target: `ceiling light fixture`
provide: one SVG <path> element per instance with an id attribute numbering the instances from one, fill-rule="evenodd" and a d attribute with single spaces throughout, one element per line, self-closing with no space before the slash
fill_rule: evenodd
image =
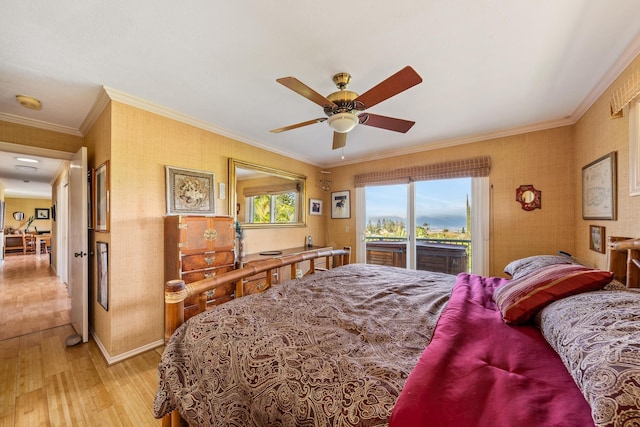
<path id="1" fill-rule="evenodd" d="M 37 172 L 38 170 L 38 168 L 32 166 L 22 165 L 15 165 L 15 168 L 19 170 L 31 172 Z"/>
<path id="2" fill-rule="evenodd" d="M 21 105 L 26 108 L 33 110 L 40 110 L 42 109 L 42 105 L 41 101 L 33 97 L 28 96 L 24 95 L 16 95 L 16 101 Z"/>
<path id="3" fill-rule="evenodd" d="M 336 132 L 341 133 L 346 133 L 352 130 L 359 122 L 359 118 L 354 114 L 345 112 L 333 115 L 328 119 L 328 123 L 331 128 Z"/>
<path id="4" fill-rule="evenodd" d="M 16 157 L 15 159 L 19 161 L 30 163 L 39 163 L 40 161 L 36 159 L 29 158 L 23 157 Z"/>

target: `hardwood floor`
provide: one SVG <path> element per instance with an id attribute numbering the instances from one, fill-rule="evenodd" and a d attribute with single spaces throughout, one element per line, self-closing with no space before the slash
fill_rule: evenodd
<path id="1" fill-rule="evenodd" d="M 3 301 L 0 313 L 1 329 L 23 327 L 11 324 L 15 321 L 45 328 L 19 336 L 0 340 L 0 427 L 23 426 L 160 426 L 161 422 L 152 416 L 152 406 L 157 384 L 157 365 L 160 359 L 162 348 L 150 351 L 111 366 L 107 366 L 94 340 L 72 347 L 66 347 L 64 340 L 74 332 L 69 323 L 53 327 L 23 314 L 14 314 L 5 318 L 5 306 Z M 25 287 L 29 297 L 15 297 L 16 304 L 29 305 L 43 317 L 47 317 L 47 310 L 42 301 L 38 304 L 39 293 L 28 289 L 34 281 L 45 287 L 59 281 L 48 269 L 48 256 L 45 264 L 34 259 L 17 261 L 12 257 L 8 257 L 0 268 L 0 295 L 13 287 Z M 31 268 L 38 272 L 31 278 L 25 268 L 29 261 L 33 263 Z M 54 322 L 60 320 L 55 316 L 49 316 Z"/>
<path id="2" fill-rule="evenodd" d="M 2 325 L 0 332 L 0 340 L 70 323 L 70 313 L 71 301 L 67 291 L 66 285 L 57 278 L 49 263 L 49 255 L 6 255 L 4 262 L 0 263 L 0 321 Z"/>

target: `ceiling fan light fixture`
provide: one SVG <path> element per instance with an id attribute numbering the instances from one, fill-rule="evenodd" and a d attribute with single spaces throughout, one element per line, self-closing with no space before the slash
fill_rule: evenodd
<path id="1" fill-rule="evenodd" d="M 352 130 L 359 122 L 359 118 L 355 115 L 351 113 L 343 112 L 331 116 L 328 119 L 329 126 L 336 132 L 341 133 L 346 133 Z"/>

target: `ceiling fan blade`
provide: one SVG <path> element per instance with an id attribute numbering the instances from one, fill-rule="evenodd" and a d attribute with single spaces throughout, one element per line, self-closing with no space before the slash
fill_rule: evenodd
<path id="1" fill-rule="evenodd" d="M 353 103 L 361 102 L 367 109 L 418 84 L 422 82 L 422 79 L 412 67 L 407 66 L 356 98 Z"/>
<path id="2" fill-rule="evenodd" d="M 364 125 L 380 128 L 398 132 L 405 133 L 416 123 L 415 122 L 396 118 L 367 113 L 359 114 L 360 123 Z"/>
<path id="3" fill-rule="evenodd" d="M 333 143 L 332 149 L 334 150 L 340 148 L 344 147 L 346 144 L 347 133 L 344 133 L 334 132 Z"/>
<path id="4" fill-rule="evenodd" d="M 279 83 L 292 90 L 302 96 L 323 107 L 336 105 L 334 103 L 326 98 L 295 78 L 293 77 L 286 77 L 275 80 Z"/>
<path id="5" fill-rule="evenodd" d="M 318 118 L 311 120 L 291 125 L 271 130 L 270 132 L 274 133 L 278 133 L 298 128 L 317 123 L 323 122 L 327 120 L 326 116 L 321 118 Z"/>

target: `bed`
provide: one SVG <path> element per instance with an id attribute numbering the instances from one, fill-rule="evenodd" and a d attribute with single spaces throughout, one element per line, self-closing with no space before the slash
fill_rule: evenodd
<path id="1" fill-rule="evenodd" d="M 331 250 L 305 254 L 305 259 L 326 258 L 328 268 L 271 288 L 264 292 L 236 299 L 194 317 L 182 324 L 180 301 L 191 295 L 203 295 L 226 282 L 240 285 L 247 277 L 265 271 L 301 262 L 300 255 L 228 273 L 187 286 L 175 280 L 166 284 L 166 347 L 159 366 L 159 382 L 153 413 L 167 426 L 179 425 L 182 420 L 194 426 L 510 426 L 514 425 L 575 426 L 637 426 L 640 421 L 640 294 L 637 279 L 639 240 L 611 238 L 609 272 L 589 268 L 566 256 L 537 256 L 515 261 L 506 267 L 511 279 L 465 274 L 454 275 L 361 264 L 349 264 L 348 250 Z"/>

